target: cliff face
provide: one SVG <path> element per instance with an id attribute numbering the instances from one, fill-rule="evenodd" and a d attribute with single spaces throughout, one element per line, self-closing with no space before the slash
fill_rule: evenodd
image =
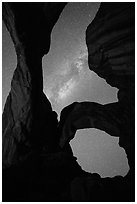
<path id="1" fill-rule="evenodd" d="M 129 164 L 134 163 L 134 139 L 135 119 L 134 115 L 135 111 L 135 55 L 135 3 L 102 3 L 100 8 L 94 20 L 88 27 L 86 31 L 86 41 L 88 49 L 88 56 L 89 68 L 95 72 L 101 77 L 105 79 L 110 85 L 119 88 L 118 97 L 117 110 L 113 112 L 114 108 L 112 103 L 112 112 L 111 110 L 113 117 L 116 117 L 115 121 L 120 118 L 119 124 L 120 134 L 119 133 L 120 140 L 120 144 L 126 151 L 129 158 Z M 111 116 L 110 119 L 111 122 Z"/>
<path id="2" fill-rule="evenodd" d="M 102 3 L 98 12 L 94 20 L 88 27 L 86 33 L 86 39 L 89 56 L 89 68 L 105 79 L 112 86 L 119 88 L 118 96 L 119 102 L 103 105 L 91 102 L 74 103 L 63 109 L 61 113 L 60 123 L 57 120 L 57 114 L 53 111 L 50 103 L 43 92 L 42 57 L 44 54 L 48 53 L 50 45 L 50 33 L 60 14 L 66 3 L 53 3 L 3 3 L 3 18 L 14 43 L 17 56 L 17 67 L 14 73 L 11 85 L 11 90 L 6 102 L 3 114 L 3 185 L 3 201 L 107 201 L 134 201 L 134 172 L 135 162 L 134 158 L 135 154 L 134 149 L 134 125 L 135 121 L 134 114 L 134 14 L 134 3 Z M 77 130 L 90 127 L 100 129 L 105 131 L 111 135 L 119 137 L 119 143 L 126 151 L 130 168 L 128 175 L 124 178 L 119 176 L 112 179 L 110 178 L 101 179 L 99 175 L 84 172 L 77 163 L 68 142 L 74 137 Z"/>
<path id="3" fill-rule="evenodd" d="M 89 68 L 97 73 L 101 77 L 105 79 L 112 86 L 116 87 L 120 89 L 125 88 L 129 89 L 134 83 L 134 74 L 135 70 L 134 68 L 135 60 L 134 56 L 135 52 L 135 16 L 134 18 L 135 10 L 134 3 L 102 3 L 96 16 L 92 22 L 88 27 L 86 31 L 86 41 L 88 49 L 88 56 Z"/>
<path id="4" fill-rule="evenodd" d="M 70 140 L 74 138 L 75 134 L 78 129 L 89 128 L 96 128 L 104 131 L 113 136 L 119 137 L 119 145 L 125 149 L 127 156 L 130 169 L 127 175 L 124 179 L 118 178 L 102 180 L 103 182 L 110 182 L 111 187 L 123 188 L 123 193 L 121 189 L 117 190 L 121 192 L 122 200 L 126 199 L 125 193 L 127 192 L 127 196 L 131 196 L 134 197 L 135 152 L 135 88 L 135 64 L 134 66 L 135 58 L 135 3 L 102 3 L 95 18 L 88 27 L 86 31 L 86 41 L 88 49 L 88 58 L 89 68 L 95 72 L 101 77 L 105 79 L 110 85 L 118 88 L 118 102 L 104 105 L 91 102 L 83 102 L 79 103 L 75 102 L 62 110 L 61 115 L 59 128 L 61 137 L 60 140 L 60 146 L 64 147 Z M 77 178 L 73 184 L 72 188 L 75 187 L 80 191 L 85 182 L 88 187 L 87 181 Z M 124 189 L 124 185 L 127 185 L 127 189 Z M 109 196 L 104 198 L 106 201 Z M 90 196 L 91 190 L 88 195 Z M 104 183 L 104 189 L 106 188 Z M 117 198 L 119 197 L 117 192 Z M 115 198 L 111 199 L 115 201 Z M 98 187 L 99 192 L 100 187 Z M 88 200 L 93 199 L 93 197 Z M 103 201 L 103 199 L 99 201 Z M 104 194 L 105 196 L 105 189 Z"/>
<path id="5" fill-rule="evenodd" d="M 43 55 L 48 53 L 50 45 L 50 37 L 51 31 L 66 3 L 3 3 L 3 18 L 13 40 L 17 56 L 17 66 L 14 72 L 11 84 L 11 90 L 6 102 L 3 114 L 3 167 L 5 168 L 22 161 L 29 155 L 42 149 L 48 152 L 53 150 L 57 146 L 57 142 L 55 138 L 53 138 L 56 131 L 57 123 L 57 114 L 52 111 L 51 105 L 47 98 L 43 92 L 42 60 Z"/>
<path id="6" fill-rule="evenodd" d="M 134 157 L 135 131 L 135 119 L 134 115 L 135 111 L 135 98 L 134 100 L 135 92 L 134 88 L 135 84 L 135 75 L 134 77 L 135 69 L 134 65 L 135 57 L 135 18 L 134 20 L 135 12 L 134 3 L 102 3 L 98 11 L 96 16 L 93 21 L 88 27 L 86 33 L 86 41 L 88 49 L 88 56 L 89 68 L 105 79 L 112 86 L 119 88 L 118 95 L 118 102 L 105 105 L 103 105 L 91 102 L 74 103 L 63 109 L 61 113 L 60 125 L 61 135 L 60 144 L 62 147 L 73 138 L 75 134 L 77 129 L 88 128 L 95 128 L 100 129 L 105 131 L 112 136 L 116 136 L 119 137 L 119 145 L 123 147 L 126 151 L 130 167 L 130 171 L 134 174 Z"/>

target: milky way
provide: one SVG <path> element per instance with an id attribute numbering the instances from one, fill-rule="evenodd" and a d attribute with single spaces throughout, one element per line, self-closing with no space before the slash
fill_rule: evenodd
<path id="1" fill-rule="evenodd" d="M 88 63 L 88 58 L 87 47 L 85 43 L 85 32 L 88 25 L 94 17 L 99 7 L 99 3 L 71 3 L 66 6 L 52 32 L 52 42 L 49 54 L 43 58 L 44 78 L 44 90 L 50 101 L 54 110 L 60 115 L 61 109 L 75 101 L 88 101 L 97 102 L 103 104 L 109 103 L 117 101 L 117 89 L 110 86 L 106 83 L 104 79 L 99 78 L 95 73 L 89 70 Z M 107 176 L 124 175 L 128 172 L 128 164 L 126 159 L 124 150 L 118 146 L 118 138 L 113 138 L 106 134 L 105 132 L 94 129 L 86 129 L 84 130 L 77 131 L 75 138 L 71 142 L 71 146 L 74 153 L 83 169 L 90 172 L 98 172 L 103 177 Z"/>
<path id="2" fill-rule="evenodd" d="M 65 103 L 70 96 L 71 98 L 75 91 L 78 91 L 79 87 L 79 85 L 83 83 L 82 80 L 86 79 L 85 78 L 85 73 L 87 69 L 87 57 L 88 55 L 87 50 L 81 50 L 79 53 L 79 55 L 74 57 L 72 61 L 68 60 L 65 60 L 58 71 L 50 75 L 46 81 L 45 90 L 47 96 L 50 101 L 52 102 L 53 106 L 57 107 L 60 103 Z"/>
<path id="3" fill-rule="evenodd" d="M 100 3 L 84 3 L 70 3 L 66 6 L 61 15 L 52 32 L 51 41 L 50 52 L 43 57 L 43 69 L 44 91 L 51 103 L 54 110 L 59 114 L 64 107 L 75 101 L 88 101 L 97 102 L 103 104 L 109 103 L 117 101 L 117 89 L 110 86 L 102 79 L 93 72 L 89 70 L 87 56 L 87 47 L 85 41 L 85 32 L 88 25 L 94 18 L 99 7 Z M 124 175 L 128 172 L 128 166 L 124 150 L 118 146 L 118 138 L 113 138 L 101 131 L 93 129 L 89 129 L 87 130 L 81 130 L 77 132 L 75 137 L 71 142 L 71 146 L 75 155 L 78 159 L 78 161 L 84 170 L 91 172 L 95 172 L 99 173 L 103 177 L 107 176 Z M 3 53 L 2 57 L 3 61 L 3 105 L 10 89 L 10 84 L 16 64 L 16 55 L 9 35 L 4 26 L 3 27 Z"/>

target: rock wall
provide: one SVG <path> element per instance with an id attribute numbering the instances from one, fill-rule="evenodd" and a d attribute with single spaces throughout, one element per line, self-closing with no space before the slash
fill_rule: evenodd
<path id="1" fill-rule="evenodd" d="M 116 87 L 120 89 L 125 89 L 125 88 L 129 89 L 134 83 L 134 76 L 135 68 L 134 70 L 135 60 L 134 56 L 135 52 L 135 3 L 119 3 L 102 3 L 96 15 L 96 16 L 92 22 L 88 27 L 86 31 L 86 41 L 88 49 L 88 56 L 89 68 L 97 73 L 101 77 L 105 79 L 112 86 Z"/>
<path id="2" fill-rule="evenodd" d="M 119 145 L 123 147 L 126 151 L 129 161 L 130 169 L 134 169 L 134 160 L 135 128 L 135 119 L 134 115 L 135 111 L 135 99 L 134 101 L 135 93 L 134 87 L 135 85 L 135 74 L 134 76 L 135 69 L 134 65 L 135 57 L 135 7 L 134 3 L 102 3 L 98 11 L 96 16 L 93 21 L 88 27 L 86 33 L 86 41 L 88 49 L 88 56 L 89 68 L 105 79 L 112 86 L 119 88 L 118 95 L 118 102 L 105 105 L 100 104 L 91 102 L 74 103 L 63 109 L 61 113 L 60 126 L 61 135 L 60 144 L 62 147 L 73 138 L 77 129 L 88 128 L 95 128 L 100 129 L 105 131 L 109 134 L 113 136 L 119 136 Z"/>
<path id="3" fill-rule="evenodd" d="M 126 195 L 124 198 L 124 192 L 128 192 L 127 196 L 134 198 L 135 165 L 135 87 L 135 22 L 135 3 L 110 3 L 102 3 L 94 19 L 88 27 L 86 31 L 86 41 L 88 49 L 88 58 L 89 68 L 95 72 L 101 77 L 105 79 L 110 85 L 118 88 L 118 102 L 104 105 L 91 102 L 83 102 L 79 103 L 75 102 L 62 110 L 61 115 L 59 128 L 61 137 L 60 140 L 60 145 L 63 149 L 68 142 L 74 137 L 77 130 L 85 128 L 96 128 L 104 131 L 113 136 L 119 137 L 119 145 L 125 149 L 127 156 L 130 169 L 125 178 L 120 181 L 121 178 L 107 179 L 104 181 L 101 178 L 101 182 L 109 182 L 112 188 L 118 186 L 122 189 L 123 187 L 123 193 L 119 188 L 119 193 L 115 196 L 119 197 L 122 196 L 122 200 L 126 199 Z M 73 185 L 78 185 L 71 188 L 76 187 L 79 192 L 83 191 L 84 186 L 82 178 L 78 178 L 79 185 L 74 182 Z M 127 189 L 124 189 L 124 185 L 127 185 Z M 95 200 L 92 196 L 91 201 Z M 105 197 L 105 201 L 109 198 Z M 99 201 L 103 201 L 103 198 Z M 115 201 L 115 198 L 111 199 Z M 104 194 L 105 196 L 105 189 Z"/>
<path id="4" fill-rule="evenodd" d="M 131 169 L 134 165 L 134 161 L 135 129 L 135 71 L 135 3 L 114 3 L 102 3 L 93 22 L 89 25 L 86 31 L 86 41 L 88 49 L 88 56 L 89 68 L 97 73 L 101 77 L 105 79 L 110 85 L 119 88 L 118 97 L 117 110 L 113 112 L 113 103 L 112 106 L 113 117 L 116 117 L 117 119 L 121 118 L 120 121 L 121 125 L 119 126 L 120 132 L 120 140 L 119 144 L 126 150 L 129 161 Z"/>
<path id="5" fill-rule="evenodd" d="M 67 3 L 3 3 L 3 19 L 14 43 L 15 49 L 17 56 L 17 66 L 14 72 L 11 84 L 11 89 L 4 108 L 3 117 L 3 169 L 17 163 L 23 161 L 27 156 L 43 149 L 48 152 L 51 151 L 55 151 L 55 147 L 57 147 L 57 139 L 54 138 L 54 134 L 56 130 L 58 121 L 57 120 L 57 114 L 52 111 L 51 105 L 47 98 L 43 92 L 42 58 L 44 54 L 48 53 L 50 45 L 50 35 L 53 27 L 58 19 L 61 12 L 66 4 Z"/>
<path id="6" fill-rule="evenodd" d="M 101 77 L 105 78 L 110 85 L 119 88 L 118 97 L 118 102 L 104 105 L 91 102 L 74 103 L 63 109 L 61 113 L 60 123 L 57 120 L 57 114 L 53 111 L 50 103 L 43 92 L 42 63 L 42 56 L 49 52 L 50 42 L 50 33 L 60 14 L 66 3 L 57 3 L 3 3 L 3 18 L 14 43 L 17 56 L 17 67 L 14 73 L 11 85 L 11 90 L 6 102 L 3 114 L 3 169 L 3 201 L 29 201 L 33 202 L 40 201 L 117 201 L 135 201 L 134 183 L 135 153 L 134 132 L 135 128 L 134 107 L 134 39 L 134 3 L 102 3 L 94 20 L 88 27 L 86 33 L 86 39 L 89 56 L 89 68 L 94 71 Z M 77 163 L 68 142 L 75 136 L 76 130 L 89 127 L 104 130 L 112 136 L 119 136 L 119 143 L 126 151 L 130 168 L 129 173 L 124 177 L 118 176 L 112 179 L 108 178 L 103 179 L 97 174 L 91 174 L 83 171 Z"/>

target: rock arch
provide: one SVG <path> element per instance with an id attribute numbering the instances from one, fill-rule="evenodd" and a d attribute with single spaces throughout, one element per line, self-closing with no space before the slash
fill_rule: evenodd
<path id="1" fill-rule="evenodd" d="M 42 65 L 42 56 L 48 52 L 50 45 L 50 33 L 60 14 L 66 3 L 3 3 L 3 18 L 14 43 L 17 56 L 17 67 L 14 73 L 11 85 L 11 90 L 6 102 L 3 114 L 3 168 L 7 168 L 19 163 L 19 164 L 31 155 L 37 155 L 42 150 L 48 154 L 52 153 L 53 160 L 57 158 L 62 159 L 62 152 L 70 152 L 71 156 L 71 150 L 69 144 L 69 140 L 73 138 L 77 129 L 92 127 L 103 130 L 113 136 L 118 136 L 120 139 L 120 144 L 125 150 L 127 154 L 130 168 L 129 174 L 125 177 L 124 182 L 126 183 L 127 191 L 130 190 L 129 196 L 130 200 L 134 200 L 134 183 L 135 153 L 135 135 L 134 98 L 134 44 L 135 38 L 134 23 L 135 3 L 102 3 L 100 8 L 93 22 L 88 27 L 86 33 L 86 39 L 88 50 L 88 54 L 89 68 L 97 73 L 101 77 L 105 78 L 110 85 L 119 88 L 118 96 L 119 102 L 105 105 L 91 102 L 74 103 L 62 110 L 59 126 L 58 123 L 56 113 L 52 110 L 51 105 L 47 98 L 43 92 Z M 68 184 L 76 175 L 83 174 L 79 168 L 73 168 L 76 164 L 67 154 L 67 158 L 70 162 L 72 166 L 70 178 L 64 176 Z M 18 188 L 18 185 L 14 187 L 15 193 Z M 121 196 L 125 195 L 124 189 Z M 26 168 L 30 167 L 28 163 Z M 55 152 L 60 154 L 54 155 Z M 121 185 L 125 186 L 122 181 Z M 50 191 L 52 193 L 52 185 Z"/>
<path id="2" fill-rule="evenodd" d="M 97 73 L 101 77 L 102 77 L 112 86 L 119 88 L 118 95 L 118 102 L 109 104 L 103 105 L 96 103 L 90 102 L 74 103 L 67 107 L 65 107 L 61 113 L 60 128 L 61 131 L 60 146 L 64 146 L 65 143 L 70 141 L 74 136 L 77 129 L 88 128 L 95 128 L 106 131 L 110 135 L 119 137 L 119 145 L 125 149 L 129 161 L 130 169 L 134 175 L 134 159 L 135 155 L 134 148 L 134 137 L 135 121 L 134 114 L 135 112 L 134 97 L 134 46 L 135 34 L 134 3 L 102 3 L 92 23 L 88 27 L 86 33 L 86 41 L 88 49 L 88 56 L 89 68 Z"/>

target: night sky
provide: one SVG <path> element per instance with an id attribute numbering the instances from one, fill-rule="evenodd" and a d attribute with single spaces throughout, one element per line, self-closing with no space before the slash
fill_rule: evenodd
<path id="1" fill-rule="evenodd" d="M 59 114 L 64 107 L 75 101 L 92 101 L 104 104 L 117 101 L 117 89 L 110 86 L 104 80 L 100 78 L 93 72 L 88 69 L 87 55 L 88 56 L 85 40 L 85 32 L 87 27 L 94 17 L 100 5 L 99 3 L 84 3 L 70 3 L 66 6 L 61 15 L 52 32 L 50 52 L 43 57 L 44 91 L 51 103 L 54 110 Z M 128 165 L 124 149 L 120 148 L 118 144 L 119 138 L 111 137 L 104 132 L 96 129 L 86 129 L 77 131 L 75 138 L 70 142 L 74 153 L 83 169 L 90 172 L 97 172 L 103 177 L 107 176 L 124 175 L 128 172 Z M 3 107 L 10 88 L 10 85 L 13 72 L 16 66 L 16 57 L 13 44 L 7 31 L 3 23 L 3 43 L 2 47 L 3 51 L 2 57 L 3 61 Z"/>

